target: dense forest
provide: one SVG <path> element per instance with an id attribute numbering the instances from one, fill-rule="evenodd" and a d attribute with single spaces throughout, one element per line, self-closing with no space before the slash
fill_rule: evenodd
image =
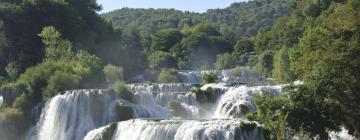
<path id="1" fill-rule="evenodd" d="M 209 23 L 214 27 L 229 40 L 233 42 L 242 38 L 254 36 L 261 29 L 270 28 L 275 21 L 280 17 L 289 13 L 294 1 L 292 0 L 277 0 L 275 1 L 260 0 L 246 2 L 234 3 L 230 6 L 224 9 L 210 9 L 204 13 L 184 12 L 173 9 L 137 9 L 125 8 L 100 15 L 108 21 L 111 21 L 116 28 L 123 28 L 130 24 L 136 25 L 142 33 L 152 34 L 161 30 L 171 28 L 178 29 L 180 30 L 186 28 L 191 27 L 200 23 Z"/>
<path id="2" fill-rule="evenodd" d="M 360 138 L 360 65 L 360 1 L 356 0 L 258 0 L 236 3 L 225 9 L 213 9 L 203 13 L 184 12 L 171 9 L 135 9 L 125 8 L 100 15 L 97 12 L 102 8 L 93 0 L 0 0 L 0 85 L 6 99 L 0 113 L 0 135 L 7 135 L 9 139 L 15 139 L 24 134 L 34 121 L 31 112 L 34 107 L 65 90 L 85 88 L 103 88 L 112 83 L 120 87 L 119 92 L 124 92 L 123 82 L 141 73 L 160 73 L 158 78 L 149 77 L 152 82 L 178 82 L 172 75 L 175 69 L 188 70 L 228 69 L 240 66 L 247 66 L 269 78 L 269 83 L 292 83 L 300 79 L 300 84 L 290 84 L 286 87 L 284 95 L 276 97 L 270 96 L 257 97 L 254 102 L 258 111 L 246 114 L 247 119 L 258 121 L 269 131 L 269 139 L 290 139 L 294 136 L 308 138 L 317 137 L 328 140 L 328 132 L 339 131 L 343 128 L 347 129 L 351 135 Z"/>

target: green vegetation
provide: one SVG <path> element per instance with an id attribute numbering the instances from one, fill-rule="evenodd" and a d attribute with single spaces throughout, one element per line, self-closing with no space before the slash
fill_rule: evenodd
<path id="1" fill-rule="evenodd" d="M 247 74 L 245 69 L 235 67 L 248 66 L 256 75 L 260 73 L 264 76 L 274 78 L 275 83 L 289 83 L 300 79 L 304 84 L 287 86 L 286 96 L 275 97 L 269 96 L 257 97 L 254 102 L 258 110 L 252 114 L 242 106 L 243 113 L 250 119 L 260 122 L 271 134 L 272 139 L 286 139 L 294 135 L 305 135 L 327 139 L 329 131 L 338 131 L 343 126 L 352 135 L 360 139 L 360 84 L 359 80 L 360 58 L 360 2 L 356 0 L 304 0 L 300 1 L 288 0 L 256 0 L 245 3 L 235 3 L 224 9 L 214 9 L 202 14 L 178 11 L 171 9 L 123 9 L 102 15 L 106 20 L 102 19 L 97 13 L 101 8 L 94 0 L 86 0 L 79 2 L 75 0 L 38 0 L 34 1 L 24 0 L 8 1 L 0 1 L 0 88 L 13 93 L 18 98 L 5 100 L 5 105 L 0 115 L 0 132 L 6 134 L 7 139 L 16 139 L 24 135 L 31 122 L 31 109 L 40 102 L 45 101 L 65 90 L 80 88 L 92 88 L 103 87 L 105 82 L 113 84 L 112 91 L 127 100 L 133 101 L 132 95 L 123 82 L 138 74 L 151 71 L 161 71 L 155 81 L 162 83 L 173 83 L 180 82 L 174 69 L 219 69 L 237 68 L 232 73 L 233 76 Z M 201 90 L 195 88 L 193 92 L 200 103 L 214 102 L 214 89 Z M 207 74 L 202 77 L 205 83 L 217 82 L 217 74 Z M 122 114 L 130 114 L 129 107 L 119 105 L 120 110 L 126 110 Z M 171 103 L 171 108 L 179 108 L 178 103 Z M 130 116 L 125 116 L 120 119 L 126 120 Z"/>
<path id="2" fill-rule="evenodd" d="M 102 15 L 105 19 L 111 21 L 117 27 L 121 28 L 125 27 L 129 24 L 136 24 L 142 32 L 150 34 L 160 30 L 172 28 L 175 29 L 181 29 L 193 26 L 200 23 L 213 23 L 220 32 L 226 36 L 227 39 L 236 40 L 249 36 L 255 36 L 258 30 L 271 27 L 276 20 L 278 18 L 289 13 L 291 4 L 295 1 L 283 0 L 272 0 L 270 1 L 256 0 L 247 2 L 233 3 L 230 7 L 223 9 L 212 9 L 203 14 L 198 13 L 184 12 L 172 9 L 135 9 L 125 8 L 111 12 Z"/>
<path id="3" fill-rule="evenodd" d="M 103 70 L 104 74 L 105 74 L 105 78 L 108 83 L 114 83 L 116 81 L 123 81 L 123 68 L 121 67 L 119 67 L 109 64 L 105 66 Z"/>
<path id="4" fill-rule="evenodd" d="M 178 83 L 180 82 L 176 75 L 176 71 L 173 69 L 169 69 L 167 70 L 162 70 L 158 76 L 156 80 L 156 82 L 161 83 Z"/>
<path id="5" fill-rule="evenodd" d="M 218 74 L 216 73 L 207 73 L 203 74 L 202 78 L 203 82 L 207 84 L 211 83 L 215 83 L 218 79 Z"/>
<path id="6" fill-rule="evenodd" d="M 133 95 L 129 89 L 128 89 L 124 83 L 125 82 L 119 81 L 117 81 L 113 84 L 112 88 L 116 94 L 120 95 L 123 99 L 130 101 L 133 101 Z"/>
<path id="7" fill-rule="evenodd" d="M 169 101 L 168 104 L 168 106 L 174 116 L 186 118 L 188 114 L 188 113 L 184 107 L 178 102 L 174 101 Z"/>
<path id="8" fill-rule="evenodd" d="M 102 134 L 101 138 L 98 140 L 108 140 L 112 139 L 113 136 L 117 128 L 117 123 L 112 123 L 106 128 L 105 129 Z"/>
<path id="9" fill-rule="evenodd" d="M 199 88 L 193 88 L 192 87 L 191 92 L 195 94 L 196 100 L 201 104 L 205 104 L 212 103 L 216 102 L 216 98 L 214 96 L 214 90 L 210 87 L 205 90 L 203 90 Z"/>

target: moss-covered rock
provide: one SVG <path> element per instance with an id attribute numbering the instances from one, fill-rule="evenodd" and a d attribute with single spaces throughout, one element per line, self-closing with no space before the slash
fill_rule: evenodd
<path id="1" fill-rule="evenodd" d="M 185 118 L 189 116 L 188 112 L 187 111 L 179 102 L 174 101 L 169 101 L 168 103 L 169 109 L 170 109 L 172 114 L 177 117 L 180 117 Z"/>
<path id="2" fill-rule="evenodd" d="M 213 89 L 209 87 L 205 90 L 203 90 L 199 88 L 193 88 L 192 87 L 191 92 L 194 93 L 197 100 L 200 104 L 212 103 L 216 102 L 216 100 L 215 93 Z"/>
<path id="3" fill-rule="evenodd" d="M 3 85 L 0 89 L 0 95 L 3 96 L 3 105 L 6 106 L 11 106 L 17 97 L 21 96 L 24 91 L 25 91 L 24 86 L 20 84 L 16 84 L 12 83 L 12 84 Z"/>
<path id="4" fill-rule="evenodd" d="M 203 82 L 207 84 L 211 83 L 215 83 L 218 79 L 218 74 L 216 73 L 207 73 L 203 75 L 202 78 Z"/>
<path id="5" fill-rule="evenodd" d="M 117 116 L 116 121 L 124 121 L 129 120 L 133 118 L 133 109 L 129 106 L 122 103 L 120 103 L 116 106 L 115 111 Z"/>
<path id="6" fill-rule="evenodd" d="M 242 114 L 245 115 L 249 113 L 250 111 L 250 110 L 246 105 L 242 104 L 239 106 Z"/>
<path id="7" fill-rule="evenodd" d="M 242 131 L 248 132 L 253 131 L 256 127 L 257 129 L 257 124 L 254 122 L 241 122 L 240 127 Z"/>
<path id="8" fill-rule="evenodd" d="M 122 98 L 128 101 L 132 102 L 134 97 L 132 96 L 134 96 L 132 92 L 128 89 L 122 81 L 118 81 L 114 83 L 111 90 L 109 91 L 112 92 L 113 92 L 120 96 Z"/>
<path id="9" fill-rule="evenodd" d="M 117 128 L 117 123 L 112 123 L 108 126 L 110 127 L 105 128 L 105 129 L 101 136 L 101 140 L 111 140 Z"/>

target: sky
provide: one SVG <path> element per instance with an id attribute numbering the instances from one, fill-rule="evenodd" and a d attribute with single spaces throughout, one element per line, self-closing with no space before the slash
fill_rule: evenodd
<path id="1" fill-rule="evenodd" d="M 107 12 L 125 7 L 132 8 L 173 8 L 179 10 L 185 11 L 202 12 L 206 12 L 207 9 L 223 8 L 228 7 L 231 3 L 235 2 L 248 1 L 246 0 L 98 0 L 98 3 L 102 5 L 103 9 L 101 13 Z"/>

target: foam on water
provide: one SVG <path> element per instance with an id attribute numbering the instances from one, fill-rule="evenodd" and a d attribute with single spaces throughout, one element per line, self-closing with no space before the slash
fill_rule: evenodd
<path id="1" fill-rule="evenodd" d="M 236 139 L 241 140 L 260 140 L 264 139 L 262 134 L 262 130 L 257 123 L 253 122 L 245 122 L 241 120 L 152 120 L 134 119 L 136 120 L 131 120 L 117 123 L 117 127 L 112 137 L 112 140 L 176 140 L 202 140 L 206 139 L 213 140 L 232 140 Z M 102 127 L 104 128 L 96 129 L 88 133 L 84 140 L 97 140 L 101 136 L 104 131 L 106 127 Z M 246 130 L 245 127 L 240 127 L 243 125 L 249 124 L 251 123 L 255 126 L 250 130 Z"/>

